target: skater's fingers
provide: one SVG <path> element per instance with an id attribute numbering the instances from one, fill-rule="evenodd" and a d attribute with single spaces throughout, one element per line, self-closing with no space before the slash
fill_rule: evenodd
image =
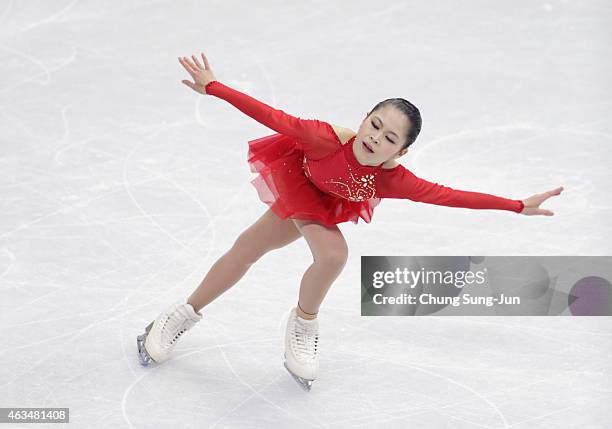
<path id="1" fill-rule="evenodd" d="M 553 196 L 558 195 L 562 192 L 564 188 L 563 187 L 559 187 L 553 190 L 549 191 L 546 193 L 548 197 L 549 197 Z"/>
<path id="2" fill-rule="evenodd" d="M 184 57 L 184 59 L 185 61 L 194 72 L 197 72 L 197 67 L 189 57 Z"/>
<path id="3" fill-rule="evenodd" d="M 206 69 L 210 71 L 212 71 L 208 61 L 204 53 L 201 53 L 202 57 L 204 62 L 205 68 Z"/>
<path id="4" fill-rule="evenodd" d="M 196 72 L 196 71 L 188 61 L 186 57 L 179 57 L 179 60 L 185 69 L 193 76 Z"/>
<path id="5" fill-rule="evenodd" d="M 538 198 L 539 198 L 543 201 L 553 196 L 559 195 L 562 191 L 564 187 L 559 187 L 552 190 L 544 192 L 540 194 L 537 194 Z"/>
<path id="6" fill-rule="evenodd" d="M 560 187 L 553 190 L 545 192 L 541 194 L 538 194 L 538 205 L 542 204 L 545 201 L 550 198 L 554 196 L 560 195 L 564 187 Z"/>
<path id="7" fill-rule="evenodd" d="M 204 68 L 196 56 L 192 55 L 192 60 L 193 58 L 194 62 L 199 69 L 204 69 Z"/>
<path id="8" fill-rule="evenodd" d="M 189 65 L 185 62 L 183 58 L 179 57 L 178 58 L 178 59 L 181 65 L 191 74 L 193 72 L 190 69 Z"/>

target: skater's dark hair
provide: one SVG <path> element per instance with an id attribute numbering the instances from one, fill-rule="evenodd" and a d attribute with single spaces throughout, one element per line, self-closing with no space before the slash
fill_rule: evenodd
<path id="1" fill-rule="evenodd" d="M 369 116 L 378 109 L 388 105 L 392 105 L 403 113 L 408 119 L 410 124 L 408 132 L 406 136 L 406 142 L 403 144 L 401 149 L 408 148 L 416 139 L 420 132 L 422 124 L 422 121 L 419 109 L 408 101 L 402 98 L 390 98 L 377 103 L 371 111 L 366 115 Z"/>

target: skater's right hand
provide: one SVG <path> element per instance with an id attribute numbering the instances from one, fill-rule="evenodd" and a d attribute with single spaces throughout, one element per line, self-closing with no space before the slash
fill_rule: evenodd
<path id="1" fill-rule="evenodd" d="M 192 55 L 191 57 L 193 61 L 186 57 L 179 57 L 179 61 L 192 77 L 194 82 L 187 80 L 182 80 L 183 83 L 195 91 L 206 95 L 205 86 L 210 82 L 216 80 L 211 68 L 205 55 L 201 53 L 204 64 L 202 67 L 202 65 L 196 56 Z"/>

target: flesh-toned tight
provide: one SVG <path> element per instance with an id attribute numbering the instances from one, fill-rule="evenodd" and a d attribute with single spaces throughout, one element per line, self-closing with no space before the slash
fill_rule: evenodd
<path id="1" fill-rule="evenodd" d="M 342 233 L 336 225 L 330 228 L 313 221 L 287 218 L 282 220 L 269 208 L 256 222 L 241 233 L 229 250 L 214 263 L 199 286 L 187 300 L 197 312 L 239 281 L 253 264 L 271 250 L 282 248 L 303 236 L 309 246 L 313 256 L 313 262 L 306 270 L 301 280 L 298 303 L 296 307 L 298 314 L 304 319 L 314 319 L 327 292 L 344 267 L 348 257 L 348 248 Z"/>

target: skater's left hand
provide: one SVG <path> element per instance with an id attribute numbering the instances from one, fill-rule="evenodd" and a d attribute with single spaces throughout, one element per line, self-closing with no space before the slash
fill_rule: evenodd
<path id="1" fill-rule="evenodd" d="M 522 200 L 524 204 L 524 208 L 521 212 L 521 214 L 528 215 L 538 215 L 553 216 L 554 214 L 552 211 L 539 208 L 540 205 L 549 198 L 560 194 L 564 188 L 562 187 L 555 188 L 556 189 L 539 194 L 536 194 L 526 199 Z"/>

